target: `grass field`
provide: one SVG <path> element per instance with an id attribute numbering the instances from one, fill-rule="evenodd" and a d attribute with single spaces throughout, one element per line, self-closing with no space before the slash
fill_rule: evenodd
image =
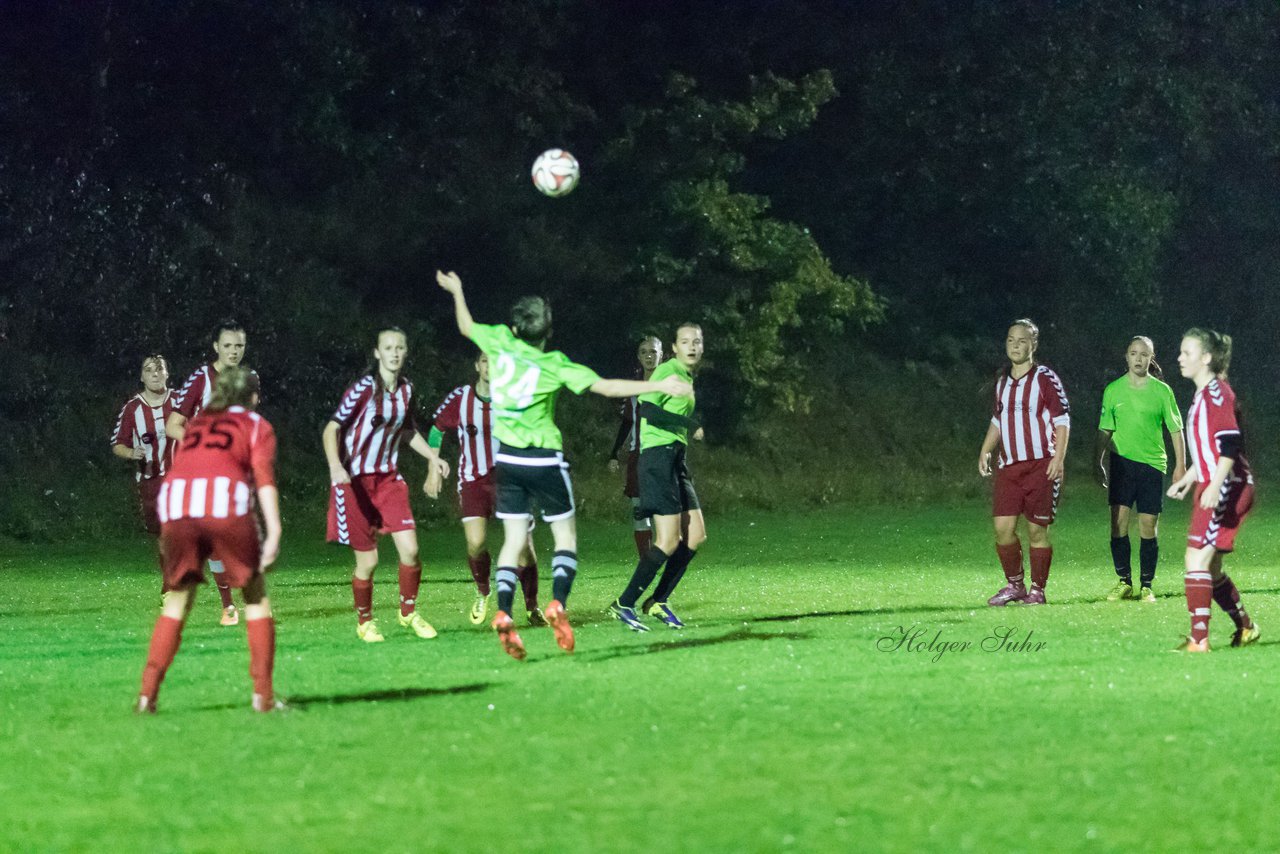
<path id="1" fill-rule="evenodd" d="M 275 684 L 297 711 L 276 717 L 251 715 L 244 630 L 217 627 L 216 592 L 203 590 L 153 718 L 129 714 L 159 598 L 148 545 L 141 540 L 92 548 L 7 546 L 0 614 L 0 849 L 16 851 L 369 851 L 1186 850 L 1258 851 L 1280 848 L 1273 811 L 1279 800 L 1280 526 L 1264 505 L 1243 532 L 1234 575 L 1265 635 L 1254 648 L 1229 650 L 1230 620 L 1215 610 L 1212 655 L 1193 657 L 1168 652 L 1186 629 L 1180 566 L 1186 507 L 1166 514 L 1158 604 L 1102 601 L 1112 582 L 1100 496 L 1079 487 L 1058 526 L 1049 608 L 987 609 L 982 603 L 1000 584 L 983 504 L 917 510 L 845 508 L 787 517 L 709 518 L 712 537 L 677 598 L 690 629 L 633 635 L 601 614 L 630 572 L 631 540 L 625 525 L 587 524 L 582 533 L 583 568 L 570 610 L 578 629 L 578 654 L 560 654 L 546 629 L 524 631 L 531 658 L 522 664 L 503 656 L 491 633 L 470 627 L 463 612 L 472 595 L 457 529 L 426 532 L 427 614 L 442 632 L 433 642 L 389 630 L 387 643 L 367 647 L 355 639 L 347 552 L 323 547 L 296 525 L 270 585 L 280 632 Z M 387 630 L 396 592 L 388 542 L 375 603 Z M 971 648 L 893 650 L 901 627 Z M 1024 648 L 984 651 L 981 644 L 1003 625 Z"/>

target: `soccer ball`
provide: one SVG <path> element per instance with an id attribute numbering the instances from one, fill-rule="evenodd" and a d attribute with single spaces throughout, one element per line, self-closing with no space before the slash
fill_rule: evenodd
<path id="1" fill-rule="evenodd" d="M 550 197 L 560 197 L 568 194 L 576 187 L 579 179 L 579 163 L 568 151 L 556 148 L 545 151 L 535 160 L 531 172 L 533 184 L 543 194 Z"/>

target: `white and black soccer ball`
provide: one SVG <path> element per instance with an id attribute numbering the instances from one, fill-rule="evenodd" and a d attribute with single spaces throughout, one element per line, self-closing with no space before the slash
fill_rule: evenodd
<path id="1" fill-rule="evenodd" d="M 531 172 L 533 184 L 543 194 L 550 197 L 559 197 L 569 194 L 578 184 L 580 171 L 578 162 L 570 152 L 558 148 L 554 148 L 543 152 L 534 162 Z"/>

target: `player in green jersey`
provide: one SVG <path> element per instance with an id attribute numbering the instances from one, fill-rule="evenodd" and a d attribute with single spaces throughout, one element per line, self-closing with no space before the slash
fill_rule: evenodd
<path id="1" fill-rule="evenodd" d="M 649 631 L 635 612 L 636 602 L 656 576 L 659 569 L 667 565 L 652 595 L 645 601 L 641 610 L 675 630 L 685 626 L 668 605 L 669 599 L 706 536 L 705 520 L 685 461 L 689 438 L 702 439 L 702 429 L 693 417 L 696 399 L 654 394 L 641 395 L 639 413 L 641 419 L 639 473 L 640 512 L 653 516 L 654 543 L 641 558 L 626 589 L 607 611 L 634 632 Z M 678 326 L 672 358 L 653 371 L 652 380 L 676 377 L 690 383 L 704 353 L 702 327 L 691 322 Z"/>
<path id="2" fill-rule="evenodd" d="M 1095 476 L 1107 490 L 1110 507 L 1110 547 L 1118 581 L 1106 597 L 1110 600 L 1133 599 L 1155 602 L 1152 586 L 1158 561 L 1157 525 L 1164 493 L 1163 478 L 1167 470 L 1164 430 L 1169 432 L 1175 456 L 1173 481 L 1181 480 L 1186 471 L 1182 421 L 1172 389 L 1163 382 L 1150 337 L 1133 336 L 1126 350 L 1127 372 L 1104 389 L 1097 444 Z M 1129 536 L 1132 506 L 1136 505 L 1140 536 L 1140 590 L 1135 596 L 1131 573 L 1131 546 Z"/>
<path id="3" fill-rule="evenodd" d="M 542 297 L 523 297 L 513 306 L 511 326 L 475 323 L 467 306 L 459 276 L 437 270 L 436 282 L 453 297 L 458 330 L 489 356 L 493 432 L 500 444 L 497 457 L 497 517 L 503 521 L 504 535 L 497 574 L 498 612 L 492 624 L 506 653 L 520 660 L 526 656 L 523 642 L 515 630 L 511 614 L 517 580 L 516 566 L 535 502 L 551 528 L 555 547 L 553 559 L 553 600 L 543 611 L 561 649 L 572 653 L 575 640 L 565 607 L 577 569 L 575 511 L 568 465 L 564 459 L 561 434 L 554 421 L 555 400 L 562 386 L 577 394 L 589 391 L 606 397 L 621 398 L 656 392 L 674 397 L 692 397 L 692 385 L 672 375 L 658 382 L 600 378 L 593 370 L 573 362 L 561 352 L 544 350 L 551 333 L 551 308 Z"/>

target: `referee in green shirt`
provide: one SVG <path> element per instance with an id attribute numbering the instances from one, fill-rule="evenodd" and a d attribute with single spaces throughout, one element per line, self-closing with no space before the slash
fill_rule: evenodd
<path id="1" fill-rule="evenodd" d="M 1126 350 L 1127 373 L 1105 387 L 1099 426 L 1096 475 L 1107 490 L 1110 507 L 1110 547 L 1118 581 L 1107 596 L 1108 600 L 1137 599 L 1146 602 L 1155 602 L 1152 586 L 1158 561 L 1157 521 L 1161 510 L 1167 461 L 1163 430 L 1169 431 L 1175 457 L 1174 482 L 1185 474 L 1185 446 L 1182 438 L 1183 422 L 1171 388 L 1159 378 L 1161 371 L 1155 360 L 1152 341 L 1145 336 L 1133 336 Z M 1133 506 L 1137 509 L 1140 537 L 1140 591 L 1135 595 L 1132 579 L 1129 528 Z"/>

